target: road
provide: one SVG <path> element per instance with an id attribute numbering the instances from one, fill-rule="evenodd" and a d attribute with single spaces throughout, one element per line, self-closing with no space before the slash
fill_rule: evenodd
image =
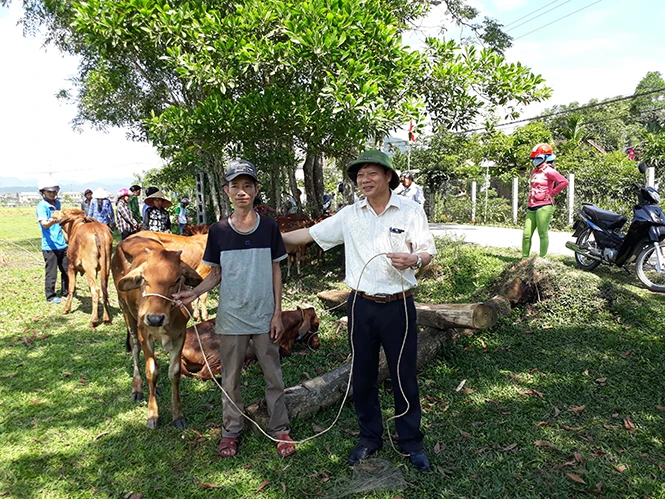
<path id="1" fill-rule="evenodd" d="M 521 252 L 523 230 L 507 228 L 450 224 L 430 223 L 430 230 L 434 236 L 446 236 L 463 239 L 466 242 L 486 246 L 513 248 Z M 556 232 L 549 230 L 549 247 L 548 254 L 555 254 L 572 256 L 573 252 L 565 247 L 565 241 L 572 240 L 571 236 L 572 232 Z M 537 232 L 535 232 L 532 239 L 532 243 L 531 254 L 537 253 L 539 246 L 539 237 Z"/>

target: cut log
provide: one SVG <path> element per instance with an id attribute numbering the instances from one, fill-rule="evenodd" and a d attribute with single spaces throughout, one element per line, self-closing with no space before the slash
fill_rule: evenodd
<path id="1" fill-rule="evenodd" d="M 347 362 L 334 370 L 312 379 L 304 381 L 300 384 L 285 389 L 285 401 L 288 412 L 290 418 L 300 418 L 310 415 L 323 408 L 339 403 L 343 397 L 347 387 L 351 367 L 351 363 Z M 432 328 L 428 328 L 419 334 L 417 365 L 418 369 L 433 360 L 444 345 L 452 341 L 456 333 L 454 329 L 443 331 Z M 246 411 L 262 424 L 267 423 L 267 414 L 264 400 L 248 405 Z M 379 381 L 386 379 L 389 375 L 384 353 L 381 351 L 379 363 Z"/>
<path id="2" fill-rule="evenodd" d="M 423 326 L 444 329 L 453 327 L 477 329 L 487 329 L 494 325 L 500 315 L 510 312 L 510 303 L 502 296 L 497 296 L 483 303 L 457 304 L 429 304 L 415 303 L 418 324 Z M 338 310 L 346 310 L 346 304 L 350 292 L 333 290 L 321 292 L 317 295 L 327 308 L 339 306 Z"/>

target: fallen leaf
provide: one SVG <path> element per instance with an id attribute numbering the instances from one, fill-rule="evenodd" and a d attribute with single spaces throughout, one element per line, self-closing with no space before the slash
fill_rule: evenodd
<path id="1" fill-rule="evenodd" d="M 596 485 L 596 487 L 593 491 L 599 494 L 600 494 L 602 487 L 602 482 L 598 482 Z"/>
<path id="2" fill-rule="evenodd" d="M 599 378 L 595 380 L 598 383 L 605 383 L 607 380 L 607 378 L 605 377 L 601 378 Z"/>
<path id="3" fill-rule="evenodd" d="M 270 484 L 270 481 L 266 480 L 267 481 L 262 482 L 257 489 L 256 492 L 259 492 L 268 485 Z"/>
<path id="4" fill-rule="evenodd" d="M 357 430 L 345 429 L 343 431 L 348 434 L 354 436 L 356 436 L 360 434 L 361 433 Z"/>
<path id="5" fill-rule="evenodd" d="M 5 378 L 12 378 L 17 376 L 19 374 L 16 372 L 12 372 L 2 376 L 0 377 Z"/>
<path id="6" fill-rule="evenodd" d="M 543 440 L 536 440 L 535 442 L 534 440 L 534 445 L 538 447 L 552 447 L 552 445 L 550 442 Z"/>
<path id="7" fill-rule="evenodd" d="M 70 372 L 63 372 L 63 376 L 68 377 L 72 375 L 72 373 Z"/>
<path id="8" fill-rule="evenodd" d="M 446 449 L 446 445 L 440 442 L 437 442 L 435 445 L 433 451 L 434 449 L 435 454 L 439 454 L 441 452 Z"/>
<path id="9" fill-rule="evenodd" d="M 223 487 L 219 485 L 214 483 L 210 483 L 198 482 L 197 485 L 201 488 L 208 489 L 221 488 Z"/>
<path id="10" fill-rule="evenodd" d="M 631 416 L 627 416 L 623 418 L 624 427 L 628 430 L 633 430 L 635 429 L 635 425 L 633 421 L 632 420 Z"/>
<path id="11" fill-rule="evenodd" d="M 322 479 L 322 483 L 325 483 L 329 481 L 329 477 L 327 476 L 326 476 Z"/>
<path id="12" fill-rule="evenodd" d="M 579 427 L 570 427 L 566 425 L 564 425 L 561 427 L 565 430 L 570 431 L 580 431 L 584 429 L 585 428 Z"/>
<path id="13" fill-rule="evenodd" d="M 622 464 L 618 465 L 614 465 L 613 467 L 617 472 L 622 473 L 627 469 L 627 466 Z"/>
<path id="14" fill-rule="evenodd" d="M 560 414 L 560 410 L 556 407 L 554 407 L 554 417 L 556 418 Z"/>
<path id="15" fill-rule="evenodd" d="M 479 338 L 479 341 L 482 347 L 483 348 L 487 348 L 486 344 L 485 343 L 482 338 Z"/>
<path id="16" fill-rule="evenodd" d="M 616 430 L 617 428 L 617 427 L 607 424 L 603 424 L 603 427 L 608 430 Z"/>
<path id="17" fill-rule="evenodd" d="M 566 473 L 566 476 L 571 480 L 577 483 L 582 484 L 586 484 L 586 482 L 581 478 L 577 475 L 572 473 Z"/>
<path id="18" fill-rule="evenodd" d="M 214 407 L 214 405 L 210 403 L 209 403 L 202 404 L 202 407 L 208 409 L 213 409 Z"/>
<path id="19" fill-rule="evenodd" d="M 463 379 L 459 384 L 455 390 L 457 392 L 461 391 L 465 384 L 467 380 L 465 379 Z"/>
<path id="20" fill-rule="evenodd" d="M 463 393 L 468 395 L 473 394 L 476 390 L 466 387 L 463 389 Z"/>
<path id="21" fill-rule="evenodd" d="M 325 428 L 316 424 L 312 424 L 312 428 L 315 433 L 320 433 L 324 431 L 325 429 Z"/>
<path id="22" fill-rule="evenodd" d="M 656 406 L 656 408 L 657 410 L 665 412 L 665 406 Z"/>
<path id="23" fill-rule="evenodd" d="M 126 495 L 125 495 L 124 499 L 142 499 L 143 495 L 143 494 L 139 492 L 137 493 L 131 492 Z"/>
<path id="24" fill-rule="evenodd" d="M 556 469 L 560 469 L 566 467 L 572 466 L 576 466 L 578 464 L 577 461 L 574 460 L 572 461 L 565 462 L 555 466 Z"/>
<path id="25" fill-rule="evenodd" d="M 587 376 L 589 375 L 589 373 L 588 369 L 584 371 L 584 375 Z"/>
<path id="26" fill-rule="evenodd" d="M 631 351 L 629 350 L 627 351 L 622 354 L 622 357 L 626 358 L 627 357 L 631 354 Z"/>
<path id="27" fill-rule="evenodd" d="M 518 444 L 517 443 L 513 443 L 503 448 L 504 451 L 508 451 L 512 450 L 516 448 Z"/>
<path id="28" fill-rule="evenodd" d="M 583 461 L 583 457 L 580 452 L 575 452 L 574 451 L 573 456 L 578 463 L 582 463 Z"/>
<path id="29" fill-rule="evenodd" d="M 582 406 L 573 406 L 568 409 L 569 412 L 577 413 L 582 411 L 585 409 L 585 405 L 580 405 Z"/>
<path id="30" fill-rule="evenodd" d="M 286 486 L 284 482 L 280 482 L 281 488 L 282 486 L 283 493 L 286 493 Z"/>
<path id="31" fill-rule="evenodd" d="M 94 437 L 94 441 L 96 441 L 103 436 L 109 434 L 109 432 L 107 431 L 100 433 Z"/>
<path id="32" fill-rule="evenodd" d="M 539 421 L 535 426 L 535 428 L 538 428 L 544 426 L 546 426 L 550 423 L 543 421 Z"/>
<path id="33" fill-rule="evenodd" d="M 87 381 L 86 377 L 82 376 L 81 376 L 79 380 L 79 383 L 82 384 L 86 384 L 87 382 Z"/>
<path id="34" fill-rule="evenodd" d="M 462 430 L 459 431 L 462 436 L 466 438 L 473 438 L 473 436 L 469 433 Z"/>

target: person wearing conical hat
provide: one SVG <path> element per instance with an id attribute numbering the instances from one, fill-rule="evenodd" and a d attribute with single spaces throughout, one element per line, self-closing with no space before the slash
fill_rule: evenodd
<path id="1" fill-rule="evenodd" d="M 148 206 L 143 217 L 143 229 L 156 232 L 171 232 L 171 226 L 170 215 L 166 209 L 172 205 L 171 201 L 167 199 L 163 193 L 159 190 L 145 198 L 145 202 Z"/>
<path id="2" fill-rule="evenodd" d="M 110 193 L 100 186 L 94 191 L 92 196 L 93 200 L 91 201 L 88 216 L 92 217 L 96 220 L 108 226 L 111 231 L 115 226 L 115 218 L 112 204 L 110 200 Z"/>

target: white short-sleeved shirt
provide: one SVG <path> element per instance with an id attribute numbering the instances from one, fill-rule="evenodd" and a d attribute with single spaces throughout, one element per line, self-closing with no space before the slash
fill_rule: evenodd
<path id="1" fill-rule="evenodd" d="M 423 252 L 433 255 L 437 253 L 425 213 L 419 204 L 406 198 L 392 194 L 386 208 L 380 215 L 376 214 L 368 202 L 364 199 L 344 208 L 338 213 L 311 227 L 308 231 L 318 245 L 327 250 L 340 244 L 345 244 L 346 284 L 353 289 L 372 295 L 384 293 L 392 294 L 413 288 L 417 285 L 413 269 L 397 270 L 385 255 L 374 258 L 362 272 L 366 264 L 376 255 L 382 253 L 416 253 Z"/>

